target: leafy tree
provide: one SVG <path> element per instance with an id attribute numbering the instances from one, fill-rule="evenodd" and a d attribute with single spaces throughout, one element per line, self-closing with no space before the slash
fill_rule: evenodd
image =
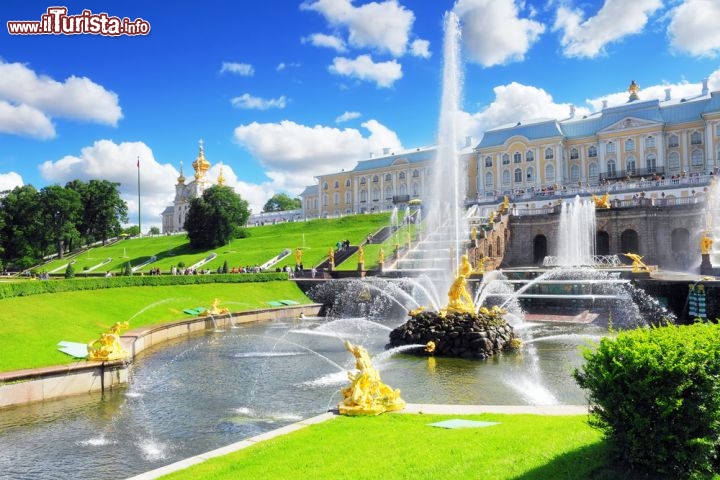
<path id="1" fill-rule="evenodd" d="M 75 276 L 75 271 L 72 263 L 71 263 L 67 265 L 65 272 L 64 277 L 68 279 L 76 277 Z"/>
<path id="2" fill-rule="evenodd" d="M 196 249 L 213 248 L 227 244 L 233 237 L 236 227 L 245 224 L 250 214 L 247 201 L 243 200 L 231 187 L 216 185 L 205 190 L 201 197 L 193 199 L 190 204 L 184 227 L 187 232 L 191 247 Z"/>
<path id="3" fill-rule="evenodd" d="M 4 263 L 23 269 L 27 268 L 38 262 L 46 252 L 43 243 L 43 226 L 39 220 L 40 200 L 38 191 L 31 184 L 12 189 L 0 202 L 0 243 L 3 253 Z"/>
<path id="4" fill-rule="evenodd" d="M 149 235 L 158 235 L 160 234 L 160 230 L 159 227 L 155 226 L 153 226 L 148 230 Z"/>
<path id="5" fill-rule="evenodd" d="M 265 204 L 263 208 L 263 212 L 273 212 L 301 209 L 301 200 L 298 198 L 292 198 L 284 193 L 278 193 L 269 199 Z"/>
<path id="6" fill-rule="evenodd" d="M 73 242 L 79 240 L 80 236 L 76 225 L 82 213 L 82 205 L 80 196 L 76 191 L 55 185 L 42 188 L 39 193 L 40 209 L 40 220 L 45 228 L 46 235 L 44 239 L 47 245 L 54 245 L 59 258 L 63 257 L 66 245 L 71 248 Z"/>
<path id="7" fill-rule="evenodd" d="M 122 230 L 122 233 L 131 237 L 140 235 L 140 227 L 137 225 L 133 225 Z"/>
<path id="8" fill-rule="evenodd" d="M 128 221 L 128 208 L 126 202 L 121 199 L 118 188 L 121 184 L 103 180 L 90 180 L 87 184 L 80 180 L 74 180 L 66 184 L 66 188 L 76 191 L 80 195 L 82 206 L 82 214 L 77 227 L 80 234 L 88 244 L 101 239 L 104 245 L 109 237 L 117 236 L 122 230 L 121 224 Z"/>

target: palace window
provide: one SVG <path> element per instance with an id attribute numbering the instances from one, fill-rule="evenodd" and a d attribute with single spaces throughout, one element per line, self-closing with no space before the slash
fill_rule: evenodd
<path id="1" fill-rule="evenodd" d="M 634 156 L 629 156 L 626 160 L 626 169 L 629 175 L 634 175 L 636 170 L 636 160 Z"/>
<path id="2" fill-rule="evenodd" d="M 364 177 L 363 176 L 360 180 L 360 184 L 363 185 L 367 184 L 366 183 L 366 178 Z"/>
<path id="3" fill-rule="evenodd" d="M 608 142 L 606 145 L 606 154 L 609 154 L 616 153 L 616 145 L 612 142 Z"/>
<path id="4" fill-rule="evenodd" d="M 609 177 L 615 177 L 616 175 L 616 165 L 615 160 L 611 159 L 607 161 L 607 173 Z"/>
<path id="5" fill-rule="evenodd" d="M 668 147 L 672 148 L 676 148 L 679 147 L 679 138 L 677 135 L 673 134 L 668 137 Z"/>
<path id="6" fill-rule="evenodd" d="M 657 169 L 656 164 L 657 163 L 656 156 L 653 154 L 648 154 L 646 158 L 646 165 L 648 173 L 655 173 Z"/>
<path id="7" fill-rule="evenodd" d="M 367 191 L 363 189 L 359 191 L 359 194 L 360 202 L 365 203 L 367 200 Z"/>
<path id="8" fill-rule="evenodd" d="M 327 207 L 329 202 L 329 195 L 327 194 L 323 194 L 323 207 Z"/>
<path id="9" fill-rule="evenodd" d="M 523 179 L 522 178 L 522 171 L 520 168 L 516 168 L 514 171 L 514 182 L 517 183 L 521 183 Z"/>
<path id="10" fill-rule="evenodd" d="M 345 183 L 345 187 L 350 187 L 351 185 L 351 181 L 350 179 L 346 179 Z"/>
<path id="11" fill-rule="evenodd" d="M 485 188 L 487 189 L 491 189 L 493 186 L 493 174 L 490 172 L 486 172 L 485 177 Z"/>
<path id="12" fill-rule="evenodd" d="M 597 179 L 599 172 L 598 164 L 595 162 L 593 162 L 589 164 L 589 177 L 595 179 Z"/>
<path id="13" fill-rule="evenodd" d="M 486 156 L 485 159 L 485 167 L 491 167 L 493 166 L 492 157 L 490 156 Z"/>
<path id="14" fill-rule="evenodd" d="M 533 162 L 534 160 L 534 153 L 532 150 L 528 150 L 526 153 L 526 162 Z"/>
<path id="15" fill-rule="evenodd" d="M 715 134 L 716 136 L 720 136 L 720 123 L 717 123 L 715 127 Z"/>
<path id="16" fill-rule="evenodd" d="M 378 183 L 379 181 L 379 179 L 378 175 L 374 175 L 372 179 L 373 184 L 374 183 Z"/>
<path id="17" fill-rule="evenodd" d="M 698 145 L 702 144 L 702 136 L 700 132 L 694 131 L 691 135 L 691 144 L 694 145 Z"/>
<path id="18" fill-rule="evenodd" d="M 323 189 L 326 190 L 328 189 L 328 184 L 329 183 L 325 182 L 323 184 Z"/>
<path id="19" fill-rule="evenodd" d="M 502 157 L 502 163 L 503 165 L 507 165 L 510 164 L 510 158 L 508 154 L 503 154 Z"/>
<path id="20" fill-rule="evenodd" d="M 668 166 L 671 171 L 678 171 L 680 168 L 680 161 L 679 154 L 676 152 L 671 152 L 668 157 Z"/>
<path id="21" fill-rule="evenodd" d="M 577 148 L 572 148 L 570 152 L 570 158 L 571 160 L 575 160 L 579 158 L 579 152 Z"/>
<path id="22" fill-rule="evenodd" d="M 578 182 L 580 179 L 580 169 L 578 165 L 577 164 L 573 164 L 570 169 L 570 180 L 573 182 Z"/>
<path id="23" fill-rule="evenodd" d="M 513 154 L 513 162 L 516 164 L 518 164 L 522 162 L 522 157 L 521 153 L 517 152 Z"/>
<path id="24" fill-rule="evenodd" d="M 385 190 L 385 197 L 387 200 L 392 199 L 393 194 L 393 190 L 392 186 L 388 186 Z"/>
<path id="25" fill-rule="evenodd" d="M 648 148 L 654 148 L 656 145 L 656 141 L 654 136 L 647 136 L 645 140 L 645 147 Z"/>
<path id="26" fill-rule="evenodd" d="M 334 183 L 334 187 L 335 189 L 339 188 L 339 181 L 335 181 Z"/>
<path id="27" fill-rule="evenodd" d="M 412 185 L 412 193 L 413 197 L 418 197 L 420 194 L 420 188 L 419 183 L 415 182 Z"/>
<path id="28" fill-rule="evenodd" d="M 548 160 L 553 159 L 554 157 L 553 149 L 551 148 L 546 148 L 544 152 L 545 159 Z"/>
<path id="29" fill-rule="evenodd" d="M 333 202 L 336 206 L 339 202 L 339 194 L 338 192 L 334 192 L 333 197 Z"/>
<path id="30" fill-rule="evenodd" d="M 507 169 L 503 171 L 502 177 L 503 185 L 509 185 L 510 183 L 510 173 Z"/>
<path id="31" fill-rule="evenodd" d="M 527 175 L 527 180 L 529 183 L 534 181 L 534 171 L 533 167 L 528 167 L 526 177 Z"/>
<path id="32" fill-rule="evenodd" d="M 345 202 L 346 204 L 350 204 L 351 202 L 351 193 L 350 191 L 346 191 L 345 194 Z"/>
<path id="33" fill-rule="evenodd" d="M 392 180 L 391 174 L 390 173 L 386 173 L 384 179 L 384 180 L 389 182 L 390 181 Z"/>
<path id="34" fill-rule="evenodd" d="M 593 145 L 588 148 L 588 157 L 594 158 L 597 157 L 598 152 L 597 151 L 597 147 Z"/>
<path id="35" fill-rule="evenodd" d="M 413 178 L 417 178 L 421 175 L 420 174 L 419 170 L 415 169 L 414 171 L 413 169 L 412 176 Z"/>
<path id="36" fill-rule="evenodd" d="M 405 172 L 401 171 L 398 176 L 398 177 L 400 180 L 404 180 L 406 177 L 406 176 Z"/>
<path id="37" fill-rule="evenodd" d="M 374 202 L 376 202 L 380 200 L 380 189 L 376 187 L 374 187 L 372 191 L 372 198 Z"/>
<path id="38" fill-rule="evenodd" d="M 408 194 L 407 193 L 407 188 L 406 184 L 401 184 L 399 187 L 398 193 L 400 196 Z"/>
<path id="39" fill-rule="evenodd" d="M 551 182 L 555 181 L 555 170 L 553 166 L 554 165 L 548 164 L 545 169 L 545 181 L 547 182 Z"/>
<path id="40" fill-rule="evenodd" d="M 635 143 L 634 139 L 627 139 L 625 142 L 625 151 L 627 152 L 636 150 L 635 149 Z"/>
<path id="41" fill-rule="evenodd" d="M 702 150 L 698 149 L 696 149 L 692 151 L 691 156 L 691 166 L 696 167 L 704 165 L 704 160 Z"/>

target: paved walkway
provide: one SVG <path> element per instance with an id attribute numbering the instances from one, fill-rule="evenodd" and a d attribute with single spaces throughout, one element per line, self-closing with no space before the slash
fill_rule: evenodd
<path id="1" fill-rule="evenodd" d="M 487 413 L 514 414 L 563 415 L 580 415 L 588 413 L 588 407 L 580 405 L 563 405 L 543 406 L 521 405 L 452 405 L 430 404 L 408 404 L 404 410 L 394 413 L 401 414 L 430 414 L 465 415 Z M 333 411 L 294 423 L 238 442 L 161 467 L 127 479 L 128 480 L 151 480 L 184 469 L 212 458 L 226 455 L 254 445 L 260 442 L 291 433 L 311 425 L 321 423 L 336 417 L 338 413 Z"/>

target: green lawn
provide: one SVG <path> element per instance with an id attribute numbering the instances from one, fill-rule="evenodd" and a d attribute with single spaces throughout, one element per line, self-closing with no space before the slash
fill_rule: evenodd
<path id="1" fill-rule="evenodd" d="M 232 240 L 228 245 L 207 251 L 192 251 L 185 235 L 177 235 L 135 238 L 120 241 L 110 246 L 93 248 L 72 258 L 76 261 L 74 267 L 77 274 L 81 274 L 87 268 L 91 268 L 110 258 L 110 262 L 93 270 L 94 274 L 109 271 L 117 273 L 129 261 L 133 265 L 137 265 L 153 256 L 157 256 L 157 261 L 139 271 L 147 271 L 153 267 L 158 267 L 165 273 L 180 262 L 189 267 L 214 252 L 218 257 L 202 268 L 218 269 L 227 260 L 229 268 L 250 265 L 261 265 L 285 249 L 301 248 L 303 252 L 303 263 L 306 268 L 319 264 L 327 257 L 328 250 L 338 241 L 348 239 L 353 245 L 362 242 L 366 236 L 389 224 L 389 213 L 348 216 L 337 219 L 320 219 L 303 222 L 286 223 L 247 228 L 250 237 Z M 49 272 L 62 267 L 57 273 L 63 273 L 68 259 L 50 261 L 36 270 Z M 295 265 L 295 258 L 291 254 L 278 266 Z"/>
<path id="2" fill-rule="evenodd" d="M 311 303 L 294 282 L 276 281 L 258 283 L 139 287 L 132 287 L 35 295 L 0 300 L 1 321 L 0 334 L 0 371 L 7 371 L 53 365 L 69 364 L 77 361 L 57 350 L 56 345 L 59 341 L 89 342 L 95 339 L 117 321 L 129 321 L 130 328 L 189 318 L 182 310 L 202 306 L 209 307 L 215 298 L 220 299 L 220 306 L 228 308 L 232 311 L 244 311 L 270 307 L 267 301 L 292 300 L 302 303 Z"/>
<path id="3" fill-rule="evenodd" d="M 600 433 L 587 425 L 587 416 L 553 416 L 488 414 L 455 416 L 387 414 L 375 417 L 339 417 L 222 457 L 217 458 L 161 478 L 174 480 L 191 479 L 220 480 L 240 478 L 285 479 L 303 478 L 316 480 L 344 478 L 353 479 L 472 479 L 495 480 L 507 479 L 540 480 L 584 479 L 607 480 L 619 478 L 633 479 L 607 466 L 606 448 Z M 446 429 L 431 427 L 427 424 L 454 418 L 499 422 L 499 424 L 482 428 Z"/>

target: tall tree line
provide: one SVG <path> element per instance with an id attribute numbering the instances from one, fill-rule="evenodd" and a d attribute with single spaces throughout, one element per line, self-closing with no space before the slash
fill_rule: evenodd
<path id="1" fill-rule="evenodd" d="M 104 243 L 110 238 L 119 235 L 122 231 L 121 223 L 128 222 L 127 205 L 120 197 L 119 184 L 104 180 L 91 180 L 87 182 L 73 180 L 64 186 L 52 185 L 38 190 L 31 185 L 17 187 L 0 198 L 0 256 L 4 267 L 23 269 L 39 263 L 47 255 L 54 253 L 61 257 L 66 253 L 79 246 L 100 241 Z"/>

